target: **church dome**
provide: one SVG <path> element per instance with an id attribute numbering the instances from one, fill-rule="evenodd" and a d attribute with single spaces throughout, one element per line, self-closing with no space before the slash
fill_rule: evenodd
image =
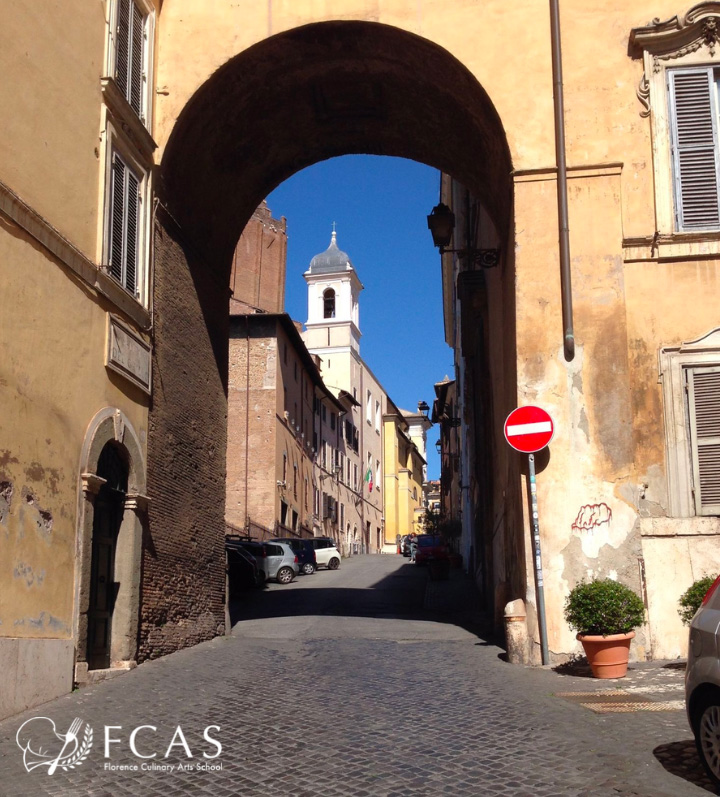
<path id="1" fill-rule="evenodd" d="M 350 271 L 354 270 L 348 255 L 339 249 L 336 242 L 336 232 L 333 230 L 329 247 L 325 252 L 315 255 L 310 262 L 309 274 L 326 274 Z"/>

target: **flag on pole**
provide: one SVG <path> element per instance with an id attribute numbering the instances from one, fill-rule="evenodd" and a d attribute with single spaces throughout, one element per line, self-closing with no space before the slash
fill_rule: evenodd
<path id="1" fill-rule="evenodd" d="M 369 465 L 366 473 L 364 481 L 368 484 L 369 492 L 372 492 L 373 488 L 372 469 Z"/>

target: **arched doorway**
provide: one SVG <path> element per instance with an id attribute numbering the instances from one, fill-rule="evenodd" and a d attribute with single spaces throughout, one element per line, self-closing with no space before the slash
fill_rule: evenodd
<path id="1" fill-rule="evenodd" d="M 369 22 L 335 21 L 306 25 L 269 38 L 230 59 L 200 86 L 177 118 L 165 148 L 156 184 L 160 202 L 155 235 L 154 318 L 155 328 L 154 373 L 159 374 L 152 408 L 148 449 L 151 495 L 164 497 L 151 508 L 149 528 L 152 556 L 145 555 L 143 589 L 156 601 L 140 632 L 141 655 L 209 637 L 223 621 L 222 584 L 229 274 L 233 250 L 244 225 L 263 198 L 282 181 L 305 166 L 339 155 L 362 153 L 403 157 L 426 163 L 458 178 L 480 199 L 503 241 L 510 236 L 512 199 L 511 160 L 505 133 L 493 103 L 471 72 L 450 53 L 426 39 L 391 26 Z M 513 284 L 512 247 L 508 247 L 504 279 Z M 167 457 L 168 442 L 182 440 L 182 455 Z M 190 586 L 191 597 L 182 589 L 165 590 L 168 581 Z M 174 616 L 193 615 L 182 627 L 180 640 Z M 182 556 L 184 575 L 173 565 Z"/>
<path id="2" fill-rule="evenodd" d="M 80 684 L 129 669 L 136 665 L 139 628 L 143 529 L 147 524 L 146 466 L 139 437 L 126 416 L 118 408 L 106 407 L 93 418 L 86 433 L 81 459 L 79 494 L 75 637 L 76 641 L 75 681 Z"/>
<path id="3" fill-rule="evenodd" d="M 94 502 L 90 583 L 90 599 L 88 611 L 87 661 L 90 670 L 110 668 L 112 620 L 116 597 L 115 561 L 118 538 L 123 517 L 128 487 L 129 471 L 126 452 L 113 441 L 105 444 L 98 459 L 97 476 L 103 481 Z"/>

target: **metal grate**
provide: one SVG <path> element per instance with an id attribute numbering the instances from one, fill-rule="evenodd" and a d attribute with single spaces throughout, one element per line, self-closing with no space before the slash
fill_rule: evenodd
<path id="1" fill-rule="evenodd" d="M 620 690 L 613 690 L 611 691 L 587 692 L 557 692 L 555 696 L 570 700 L 597 713 L 629 713 L 643 711 L 657 712 L 664 711 L 682 711 L 684 707 L 684 700 L 656 701 L 648 701 L 645 695 L 634 694 Z"/>

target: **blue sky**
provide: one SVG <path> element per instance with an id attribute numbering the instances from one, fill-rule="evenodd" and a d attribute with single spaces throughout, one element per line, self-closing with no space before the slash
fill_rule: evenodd
<path id="1" fill-rule="evenodd" d="M 444 343 L 440 259 L 427 228 L 426 217 L 439 198 L 439 171 L 406 159 L 361 155 L 329 159 L 299 172 L 271 192 L 266 201 L 275 218 L 287 218 L 288 244 L 286 310 L 294 320 L 307 321 L 307 288 L 302 276 L 313 256 L 329 247 L 333 221 L 336 223 L 338 247 L 348 254 L 365 288 L 360 295 L 361 354 L 398 407 L 415 410 L 420 399 L 432 406 L 434 395 L 433 384 L 452 374 L 452 350 Z M 440 433 L 434 428 L 428 432 L 428 477 L 439 478 L 439 461 L 434 444 Z"/>

